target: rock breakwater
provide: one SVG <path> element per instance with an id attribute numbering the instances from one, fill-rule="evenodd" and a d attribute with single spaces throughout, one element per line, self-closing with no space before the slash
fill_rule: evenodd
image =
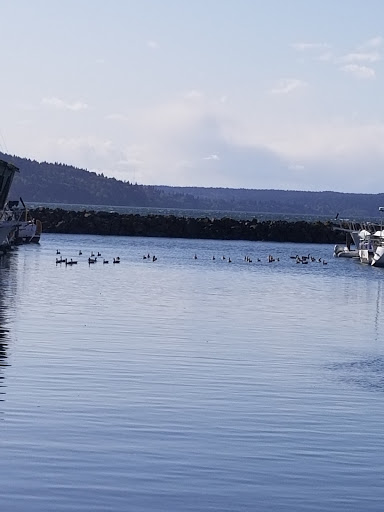
<path id="1" fill-rule="evenodd" d="M 339 233 L 332 230 L 331 222 L 318 222 L 271 220 L 259 222 L 256 218 L 249 220 L 237 220 L 229 218 L 189 218 L 170 215 L 156 215 L 120 214 L 113 212 L 75 211 L 69 211 L 61 209 L 39 208 L 30 212 L 33 217 L 40 220 L 43 224 L 43 232 L 50 233 L 82 234 L 184 238 L 265 241 L 311 243 L 338 243 L 343 241 L 344 237 Z"/>

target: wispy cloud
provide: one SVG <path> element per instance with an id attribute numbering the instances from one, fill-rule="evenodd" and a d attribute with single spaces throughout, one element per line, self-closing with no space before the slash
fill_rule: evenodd
<path id="1" fill-rule="evenodd" d="M 89 108 L 88 104 L 80 101 L 76 101 L 72 103 L 63 100 L 56 97 L 50 97 L 48 98 L 44 98 L 40 101 L 42 105 L 54 108 L 63 110 L 78 111 L 85 110 Z"/>
<path id="2" fill-rule="evenodd" d="M 118 168 L 115 163 L 128 157 L 120 146 L 114 143 L 111 139 L 89 135 L 90 136 L 70 137 L 47 137 L 43 144 L 43 154 L 47 154 L 47 158 L 68 163 L 85 169 L 102 171 L 108 175 L 110 169 L 114 167 L 117 172 Z"/>
<path id="3" fill-rule="evenodd" d="M 381 36 L 377 36 L 366 41 L 355 50 L 348 53 L 339 58 L 336 62 L 343 64 L 340 69 L 343 71 L 348 73 L 359 79 L 374 79 L 376 76 L 376 71 L 371 65 L 383 59 L 379 49 L 383 45 L 384 40 Z"/>
<path id="4" fill-rule="evenodd" d="M 270 94 L 275 95 L 281 95 L 290 93 L 295 90 L 307 87 L 308 83 L 302 80 L 298 79 L 282 79 L 278 81 L 275 87 L 270 90 Z"/>
<path id="5" fill-rule="evenodd" d="M 212 154 L 210 155 L 209 155 L 203 158 L 203 160 L 213 161 L 217 161 L 220 160 L 219 156 L 216 154 Z"/>
<path id="6" fill-rule="evenodd" d="M 359 49 L 362 50 L 370 49 L 374 48 L 378 48 L 384 45 L 384 38 L 381 36 L 376 36 L 366 41 L 359 46 Z"/>
<path id="7" fill-rule="evenodd" d="M 341 58 L 341 61 L 346 63 L 361 62 L 373 63 L 378 61 L 381 60 L 381 56 L 378 51 L 374 51 L 370 52 L 352 52 L 345 55 Z"/>
<path id="8" fill-rule="evenodd" d="M 146 42 L 146 46 L 151 49 L 153 50 L 157 50 L 160 47 L 158 42 L 154 40 L 147 40 Z"/>
<path id="9" fill-rule="evenodd" d="M 376 76 L 375 70 L 373 68 L 361 65 L 355 64 L 348 64 L 340 68 L 344 71 L 351 74 L 355 77 L 361 79 L 374 79 Z"/>
<path id="10" fill-rule="evenodd" d="M 327 43 L 323 43 L 305 42 L 298 42 L 291 44 L 292 48 L 298 51 L 315 50 L 320 50 L 329 49 L 330 47 L 331 46 Z"/>

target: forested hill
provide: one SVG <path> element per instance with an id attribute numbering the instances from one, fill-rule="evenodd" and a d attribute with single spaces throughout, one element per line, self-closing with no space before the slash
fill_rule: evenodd
<path id="1" fill-rule="evenodd" d="M 11 198 L 17 198 L 21 196 L 25 201 L 31 202 L 103 205 L 126 206 L 147 206 L 177 208 L 194 208 L 199 207 L 195 198 L 187 193 L 166 192 L 151 186 L 145 186 L 106 177 L 104 175 L 60 163 L 38 162 L 34 160 L 8 155 L 0 152 L 0 158 L 12 163 L 20 169 L 20 173 L 16 174 L 11 190 Z M 202 204 L 206 203 L 202 200 Z"/>
<path id="2" fill-rule="evenodd" d="M 322 192 L 283 190 L 215 188 L 193 187 L 180 187 L 158 186 L 157 188 L 165 192 L 193 195 L 201 200 L 209 201 L 214 204 L 219 203 L 226 204 L 225 209 L 271 213 L 301 214 L 306 215 L 334 217 L 338 212 L 341 217 L 362 219 L 379 217 L 378 207 L 384 206 L 384 193 L 374 194 L 346 193 L 327 191 Z"/>
<path id="3" fill-rule="evenodd" d="M 318 192 L 216 188 L 149 186 L 134 184 L 64 164 L 41 162 L 0 153 L 0 158 L 13 163 L 20 169 L 14 180 L 11 190 L 11 199 L 21 197 L 28 202 L 80 204 L 122 206 L 142 206 L 167 208 L 241 211 L 303 215 L 328 216 L 333 218 L 337 212 L 341 217 L 358 218 L 378 217 L 378 206 L 384 206 L 384 194 L 360 194 L 329 192 Z"/>

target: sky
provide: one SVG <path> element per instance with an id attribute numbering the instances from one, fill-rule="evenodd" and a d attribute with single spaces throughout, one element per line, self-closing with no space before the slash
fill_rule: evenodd
<path id="1" fill-rule="evenodd" d="M 378 0 L 97 0 L 0 0 L 1 43 L 0 150 L 14 155 L 44 161 L 65 163 L 128 181 L 152 185 L 167 185 L 383 193 L 384 149 L 384 1 Z"/>

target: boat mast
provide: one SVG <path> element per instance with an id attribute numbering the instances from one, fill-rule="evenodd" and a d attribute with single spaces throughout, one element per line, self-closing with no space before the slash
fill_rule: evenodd
<path id="1" fill-rule="evenodd" d="M 384 211 L 384 207 L 379 207 L 379 211 L 381 212 L 381 222 L 380 227 L 381 225 L 380 229 L 381 231 L 380 235 L 382 236 L 383 226 L 383 215 L 382 215 Z"/>

